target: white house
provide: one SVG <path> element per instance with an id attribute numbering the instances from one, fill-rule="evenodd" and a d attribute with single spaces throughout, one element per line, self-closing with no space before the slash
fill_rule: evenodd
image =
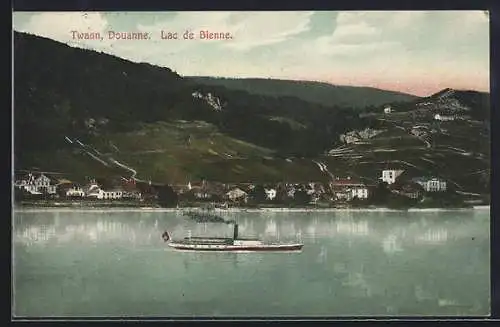
<path id="1" fill-rule="evenodd" d="M 426 192 L 441 192 L 446 191 L 447 187 L 447 185 L 446 181 L 438 178 L 432 177 L 434 178 L 418 177 L 420 178 L 415 178 L 412 180 L 420 185 L 421 185 Z"/>
<path id="2" fill-rule="evenodd" d="M 125 191 L 123 191 L 122 194 L 122 199 L 133 199 L 140 200 L 142 198 L 142 194 L 140 192 L 136 191 L 129 192 Z"/>
<path id="3" fill-rule="evenodd" d="M 42 173 L 37 177 L 30 173 L 27 178 L 16 182 L 15 186 L 28 192 L 32 194 L 41 194 L 45 193 L 50 194 L 56 194 L 56 185 L 51 184 L 51 180 L 47 176 Z"/>
<path id="4" fill-rule="evenodd" d="M 403 170 L 399 170 L 389 169 L 387 170 L 383 170 L 382 173 L 382 177 L 380 177 L 380 179 L 388 184 L 392 184 L 395 183 L 396 179 L 405 171 Z"/>
<path id="5" fill-rule="evenodd" d="M 435 114 L 434 118 L 435 120 L 444 121 L 448 121 L 461 120 L 470 118 L 470 116 L 466 115 L 453 114 L 453 115 Z"/>
<path id="6" fill-rule="evenodd" d="M 75 187 L 72 187 L 67 190 L 66 191 L 66 196 L 69 197 L 84 197 L 85 195 L 85 193 L 81 187 L 73 186 Z"/>
<path id="7" fill-rule="evenodd" d="M 369 198 L 368 197 L 368 188 L 365 186 L 359 186 L 351 188 L 351 194 L 352 198 L 365 199 Z"/>
<path id="8" fill-rule="evenodd" d="M 115 190 L 105 191 L 99 188 L 99 189 L 89 194 L 87 194 L 87 197 L 91 197 L 98 199 L 102 199 L 106 200 L 111 199 L 121 199 L 123 196 L 123 191 L 119 190 Z"/>
<path id="9" fill-rule="evenodd" d="M 212 193 L 211 195 L 207 190 L 200 188 L 196 188 L 193 193 L 193 196 L 198 199 L 208 199 L 212 197 Z"/>
<path id="10" fill-rule="evenodd" d="M 455 120 L 455 116 L 450 116 L 438 114 L 435 114 L 434 118 L 435 120 L 444 121 L 451 121 Z"/>
<path id="11" fill-rule="evenodd" d="M 239 188 L 236 188 L 226 193 L 226 195 L 230 200 L 235 201 L 241 199 L 242 199 L 246 200 L 247 196 L 247 193 Z"/>
<path id="12" fill-rule="evenodd" d="M 111 190 L 103 191 L 103 198 L 106 199 L 121 199 L 123 196 L 123 191 L 120 189 L 115 189 Z"/>
<path id="13" fill-rule="evenodd" d="M 85 195 L 88 197 L 93 197 L 97 198 L 101 190 L 99 185 L 94 181 L 91 181 L 91 182 L 87 187 L 85 191 Z"/>
<path id="14" fill-rule="evenodd" d="M 276 190 L 272 188 L 268 189 L 265 189 L 266 195 L 268 200 L 272 200 L 275 199 L 276 195 Z"/>
<path id="15" fill-rule="evenodd" d="M 367 199 L 369 195 L 368 189 L 366 185 L 358 181 L 351 179 L 350 177 L 343 179 L 336 178 L 330 185 L 331 188 L 336 200 L 345 200 L 349 201 L 355 198 L 362 199 Z"/>
<path id="16" fill-rule="evenodd" d="M 97 183 L 93 182 L 89 185 L 89 186 L 86 192 L 86 196 L 90 198 L 101 199 L 121 199 L 123 196 L 123 190 L 118 189 L 110 190 L 106 190 L 106 191 L 100 188 L 100 187 Z"/>

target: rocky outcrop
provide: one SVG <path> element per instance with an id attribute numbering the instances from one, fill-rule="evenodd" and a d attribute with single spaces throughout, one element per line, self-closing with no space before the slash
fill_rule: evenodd
<path id="1" fill-rule="evenodd" d="M 367 128 L 363 130 L 358 130 L 350 131 L 344 134 L 340 134 L 340 141 L 347 144 L 351 144 L 352 143 L 370 139 L 379 134 L 385 131 L 386 130 L 378 130 Z"/>
<path id="2" fill-rule="evenodd" d="M 195 98 L 202 99 L 216 111 L 222 111 L 224 107 L 224 106 L 218 97 L 215 96 L 210 93 L 208 93 L 205 95 L 197 91 L 196 91 L 191 94 Z"/>

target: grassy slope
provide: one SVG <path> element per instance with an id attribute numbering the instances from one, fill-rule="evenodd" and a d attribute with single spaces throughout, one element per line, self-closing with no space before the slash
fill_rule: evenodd
<path id="1" fill-rule="evenodd" d="M 137 131 L 125 133 L 102 134 L 86 141 L 105 156 L 109 156 L 137 170 L 138 178 L 161 183 L 186 183 L 190 180 L 206 179 L 223 182 L 290 182 L 325 181 L 329 179 L 328 175 L 321 172 L 316 164 L 310 159 L 292 158 L 291 162 L 284 159 L 276 158 L 272 150 L 253 145 L 220 133 L 213 125 L 202 122 L 177 122 L 145 124 Z M 337 157 L 325 156 L 314 159 L 326 164 L 330 172 L 337 176 L 349 176 L 358 177 L 372 184 L 377 183 L 380 171 L 390 165 L 404 168 L 409 176 L 437 175 L 461 186 L 463 190 L 483 192 L 478 185 L 479 171 L 489 171 L 490 166 L 488 155 L 483 158 L 450 150 L 449 145 L 456 145 L 467 152 L 474 152 L 486 147 L 485 142 L 471 136 L 480 132 L 463 123 L 440 124 L 451 132 L 452 136 L 439 134 L 435 136 L 435 147 L 427 148 L 424 142 L 398 128 L 391 128 L 370 140 L 368 144 L 353 144 L 347 146 L 351 153 Z M 77 177 L 92 176 L 130 176 L 130 172 L 123 169 L 108 168 L 81 152 L 71 148 L 60 150 L 53 158 L 46 158 L 40 155 L 40 168 L 67 172 Z M 191 135 L 191 144 L 185 142 Z M 386 152 L 379 149 L 397 150 Z M 112 147 L 112 142 L 119 150 Z M 452 143 L 458 138 L 457 144 Z M 468 136 L 468 142 L 463 141 Z"/>
<path id="2" fill-rule="evenodd" d="M 137 170 L 137 178 L 162 183 L 186 183 L 190 180 L 206 179 L 224 182 L 270 182 L 289 181 L 303 182 L 313 180 L 325 180 L 325 176 L 310 159 L 295 159 L 291 162 L 274 157 L 273 151 L 221 134 L 213 125 L 202 122 L 178 122 L 161 122 L 150 124 L 143 124 L 141 130 L 124 133 L 102 134 L 84 142 L 95 148 L 105 156 L 111 157 Z M 68 148 L 59 152 L 56 158 L 50 159 L 50 166 L 69 173 L 77 175 L 82 172 L 99 176 L 111 175 L 130 176 L 129 172 L 124 169 L 115 169 L 107 168 L 93 159 L 73 149 Z M 188 146 L 186 141 L 191 135 L 191 142 Z M 41 157 L 40 162 L 42 166 L 45 159 Z"/>
<path id="3" fill-rule="evenodd" d="M 365 144 L 352 144 L 345 146 L 350 152 L 345 155 L 336 157 L 335 162 L 342 158 L 352 167 L 353 174 L 362 175 L 374 181 L 380 176 L 380 171 L 386 167 L 400 167 L 406 170 L 407 176 L 438 176 L 449 180 L 452 185 L 458 185 L 458 189 L 475 192 L 486 192 L 483 180 L 489 178 L 490 166 L 490 144 L 489 137 L 480 123 L 472 121 L 465 121 L 443 122 L 434 125 L 442 131 L 437 131 L 427 137 L 431 147 L 428 147 L 424 141 L 408 133 L 410 113 L 387 116 L 380 116 L 379 119 L 384 119 L 383 126 L 387 130 L 371 139 Z M 425 125 L 429 123 L 425 118 L 414 123 L 417 125 Z"/>

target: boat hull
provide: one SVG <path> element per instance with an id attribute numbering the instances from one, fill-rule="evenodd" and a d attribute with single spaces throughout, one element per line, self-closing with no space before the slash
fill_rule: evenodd
<path id="1" fill-rule="evenodd" d="M 213 245 L 193 244 L 189 244 L 175 243 L 173 242 L 168 244 L 168 246 L 177 250 L 190 251 L 228 252 L 283 252 L 292 251 L 294 252 L 302 250 L 303 244 L 277 244 L 255 245 Z"/>

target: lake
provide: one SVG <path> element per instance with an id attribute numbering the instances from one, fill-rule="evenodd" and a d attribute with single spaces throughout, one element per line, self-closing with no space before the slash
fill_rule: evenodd
<path id="1" fill-rule="evenodd" d="M 233 253 L 179 252 L 166 247 L 160 235 L 166 228 L 175 240 L 190 235 L 232 236 L 232 226 L 223 224 L 196 224 L 176 212 L 92 210 L 55 210 L 14 212 L 13 245 L 13 313 L 15 317 L 148 316 L 152 317 L 231 316 L 345 316 L 454 315 L 485 316 L 490 314 L 490 212 L 486 210 L 468 210 L 425 212 L 381 212 L 377 211 L 227 213 L 226 218 L 238 220 L 241 237 L 258 237 L 270 241 L 302 241 L 305 245 L 301 253 Z"/>

